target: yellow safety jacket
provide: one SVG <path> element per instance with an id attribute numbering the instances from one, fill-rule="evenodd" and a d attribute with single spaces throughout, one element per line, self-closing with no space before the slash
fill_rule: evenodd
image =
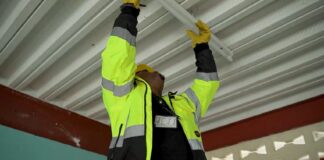
<path id="1" fill-rule="evenodd" d="M 136 27 L 139 10 L 128 6 L 122 6 L 122 12 L 116 20 L 105 50 L 102 52 L 102 91 L 103 101 L 109 115 L 112 133 L 112 139 L 109 148 L 108 159 L 121 160 L 150 160 L 152 149 L 152 132 L 153 128 L 152 115 L 152 95 L 150 86 L 144 80 L 139 77 L 135 76 L 135 68 L 136 70 L 135 57 L 136 53 L 135 42 L 137 31 Z M 193 159 L 197 160 L 206 159 L 202 142 L 200 131 L 198 126 L 199 120 L 206 112 L 219 86 L 219 82 L 216 71 L 207 73 L 197 71 L 197 75 L 193 82 L 192 86 L 182 93 L 174 96 L 169 100 L 170 96 L 163 96 L 163 99 L 171 106 L 170 101 L 171 100 L 175 113 L 179 116 L 179 120 L 190 145 L 193 155 Z"/>

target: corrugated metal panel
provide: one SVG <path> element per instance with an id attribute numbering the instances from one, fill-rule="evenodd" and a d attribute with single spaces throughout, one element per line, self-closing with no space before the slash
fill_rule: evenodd
<path id="1" fill-rule="evenodd" d="M 222 85 L 212 104 L 205 118 L 201 122 L 203 131 L 215 128 L 285 106 L 306 99 L 319 95 L 324 93 L 324 52 L 323 43 L 324 27 L 323 0 L 189 0 L 176 0 L 180 5 L 195 17 L 208 23 L 212 28 L 215 35 L 235 54 L 231 63 L 215 52 L 215 56 Z M 115 18 L 118 14 L 121 1 L 117 0 L 110 1 L 106 0 L 47 0 L 11 1 L 5 0 L 0 2 L 1 17 L 0 34 L 0 80 L 2 84 L 48 102 L 62 107 L 109 125 L 106 112 L 101 100 L 100 81 L 100 54 L 103 49 Z M 195 71 L 194 56 L 189 40 L 183 31 L 187 28 L 155 0 L 145 0 L 147 7 L 143 8 L 139 18 L 139 34 L 137 39 L 138 53 L 136 60 L 139 63 L 148 63 L 166 75 L 165 91 L 182 91 L 190 84 Z"/>

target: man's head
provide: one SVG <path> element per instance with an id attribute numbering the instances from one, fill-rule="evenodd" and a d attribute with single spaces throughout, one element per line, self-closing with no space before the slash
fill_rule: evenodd
<path id="1" fill-rule="evenodd" d="M 162 95 L 162 91 L 164 86 L 164 81 L 165 79 L 163 75 L 156 71 L 152 68 L 147 65 L 143 64 L 139 64 L 137 67 L 136 71 L 136 75 L 141 78 L 145 80 L 150 86 L 153 94 L 157 96 L 161 96 Z"/>

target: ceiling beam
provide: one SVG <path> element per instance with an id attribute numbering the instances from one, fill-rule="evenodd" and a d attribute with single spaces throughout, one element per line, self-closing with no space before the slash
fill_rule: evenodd
<path id="1" fill-rule="evenodd" d="M 189 28 L 197 33 L 199 32 L 195 24 L 198 21 L 189 13 L 175 1 L 173 0 L 158 0 L 166 10 L 167 10 L 173 15 L 181 22 L 187 27 L 189 27 Z M 232 60 L 232 56 L 233 54 L 231 50 L 221 41 L 213 34 L 212 35 L 209 44 L 213 50 L 220 54 L 226 59 L 231 62 Z"/>
<path id="2" fill-rule="evenodd" d="M 29 4 L 26 5 L 28 6 L 27 10 L 22 10 L 23 14 L 26 14 L 31 13 L 29 14 L 31 15 L 27 17 L 23 16 L 23 17 L 27 18 L 16 31 L 9 40 L 1 51 L 0 56 L 0 65 L 12 54 L 14 50 L 30 32 L 36 25 L 52 7 L 57 1 L 58 0 L 43 0 L 41 4 L 37 5 L 35 9 L 30 13 L 30 11 Z M 31 0 L 31 4 L 33 4 L 38 1 L 35 1 Z M 28 1 L 22 1 L 19 3 L 30 2 Z M 15 27 L 11 27 L 9 28 L 13 28 Z"/>

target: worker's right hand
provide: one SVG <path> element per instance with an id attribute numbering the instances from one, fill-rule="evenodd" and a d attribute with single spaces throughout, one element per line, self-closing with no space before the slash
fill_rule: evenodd
<path id="1" fill-rule="evenodd" d="M 137 8 L 138 9 L 140 5 L 140 0 L 123 0 L 123 3 L 128 4 L 133 4 L 135 8 Z"/>
<path id="2" fill-rule="evenodd" d="M 192 43 L 192 48 L 196 48 L 195 47 L 197 44 L 206 43 L 210 40 L 212 32 L 211 31 L 208 25 L 203 22 L 200 20 L 199 19 L 196 23 L 197 28 L 198 26 L 199 31 L 199 35 L 198 35 L 194 32 L 191 30 L 187 30 L 187 34 L 190 39 L 191 37 Z"/>

